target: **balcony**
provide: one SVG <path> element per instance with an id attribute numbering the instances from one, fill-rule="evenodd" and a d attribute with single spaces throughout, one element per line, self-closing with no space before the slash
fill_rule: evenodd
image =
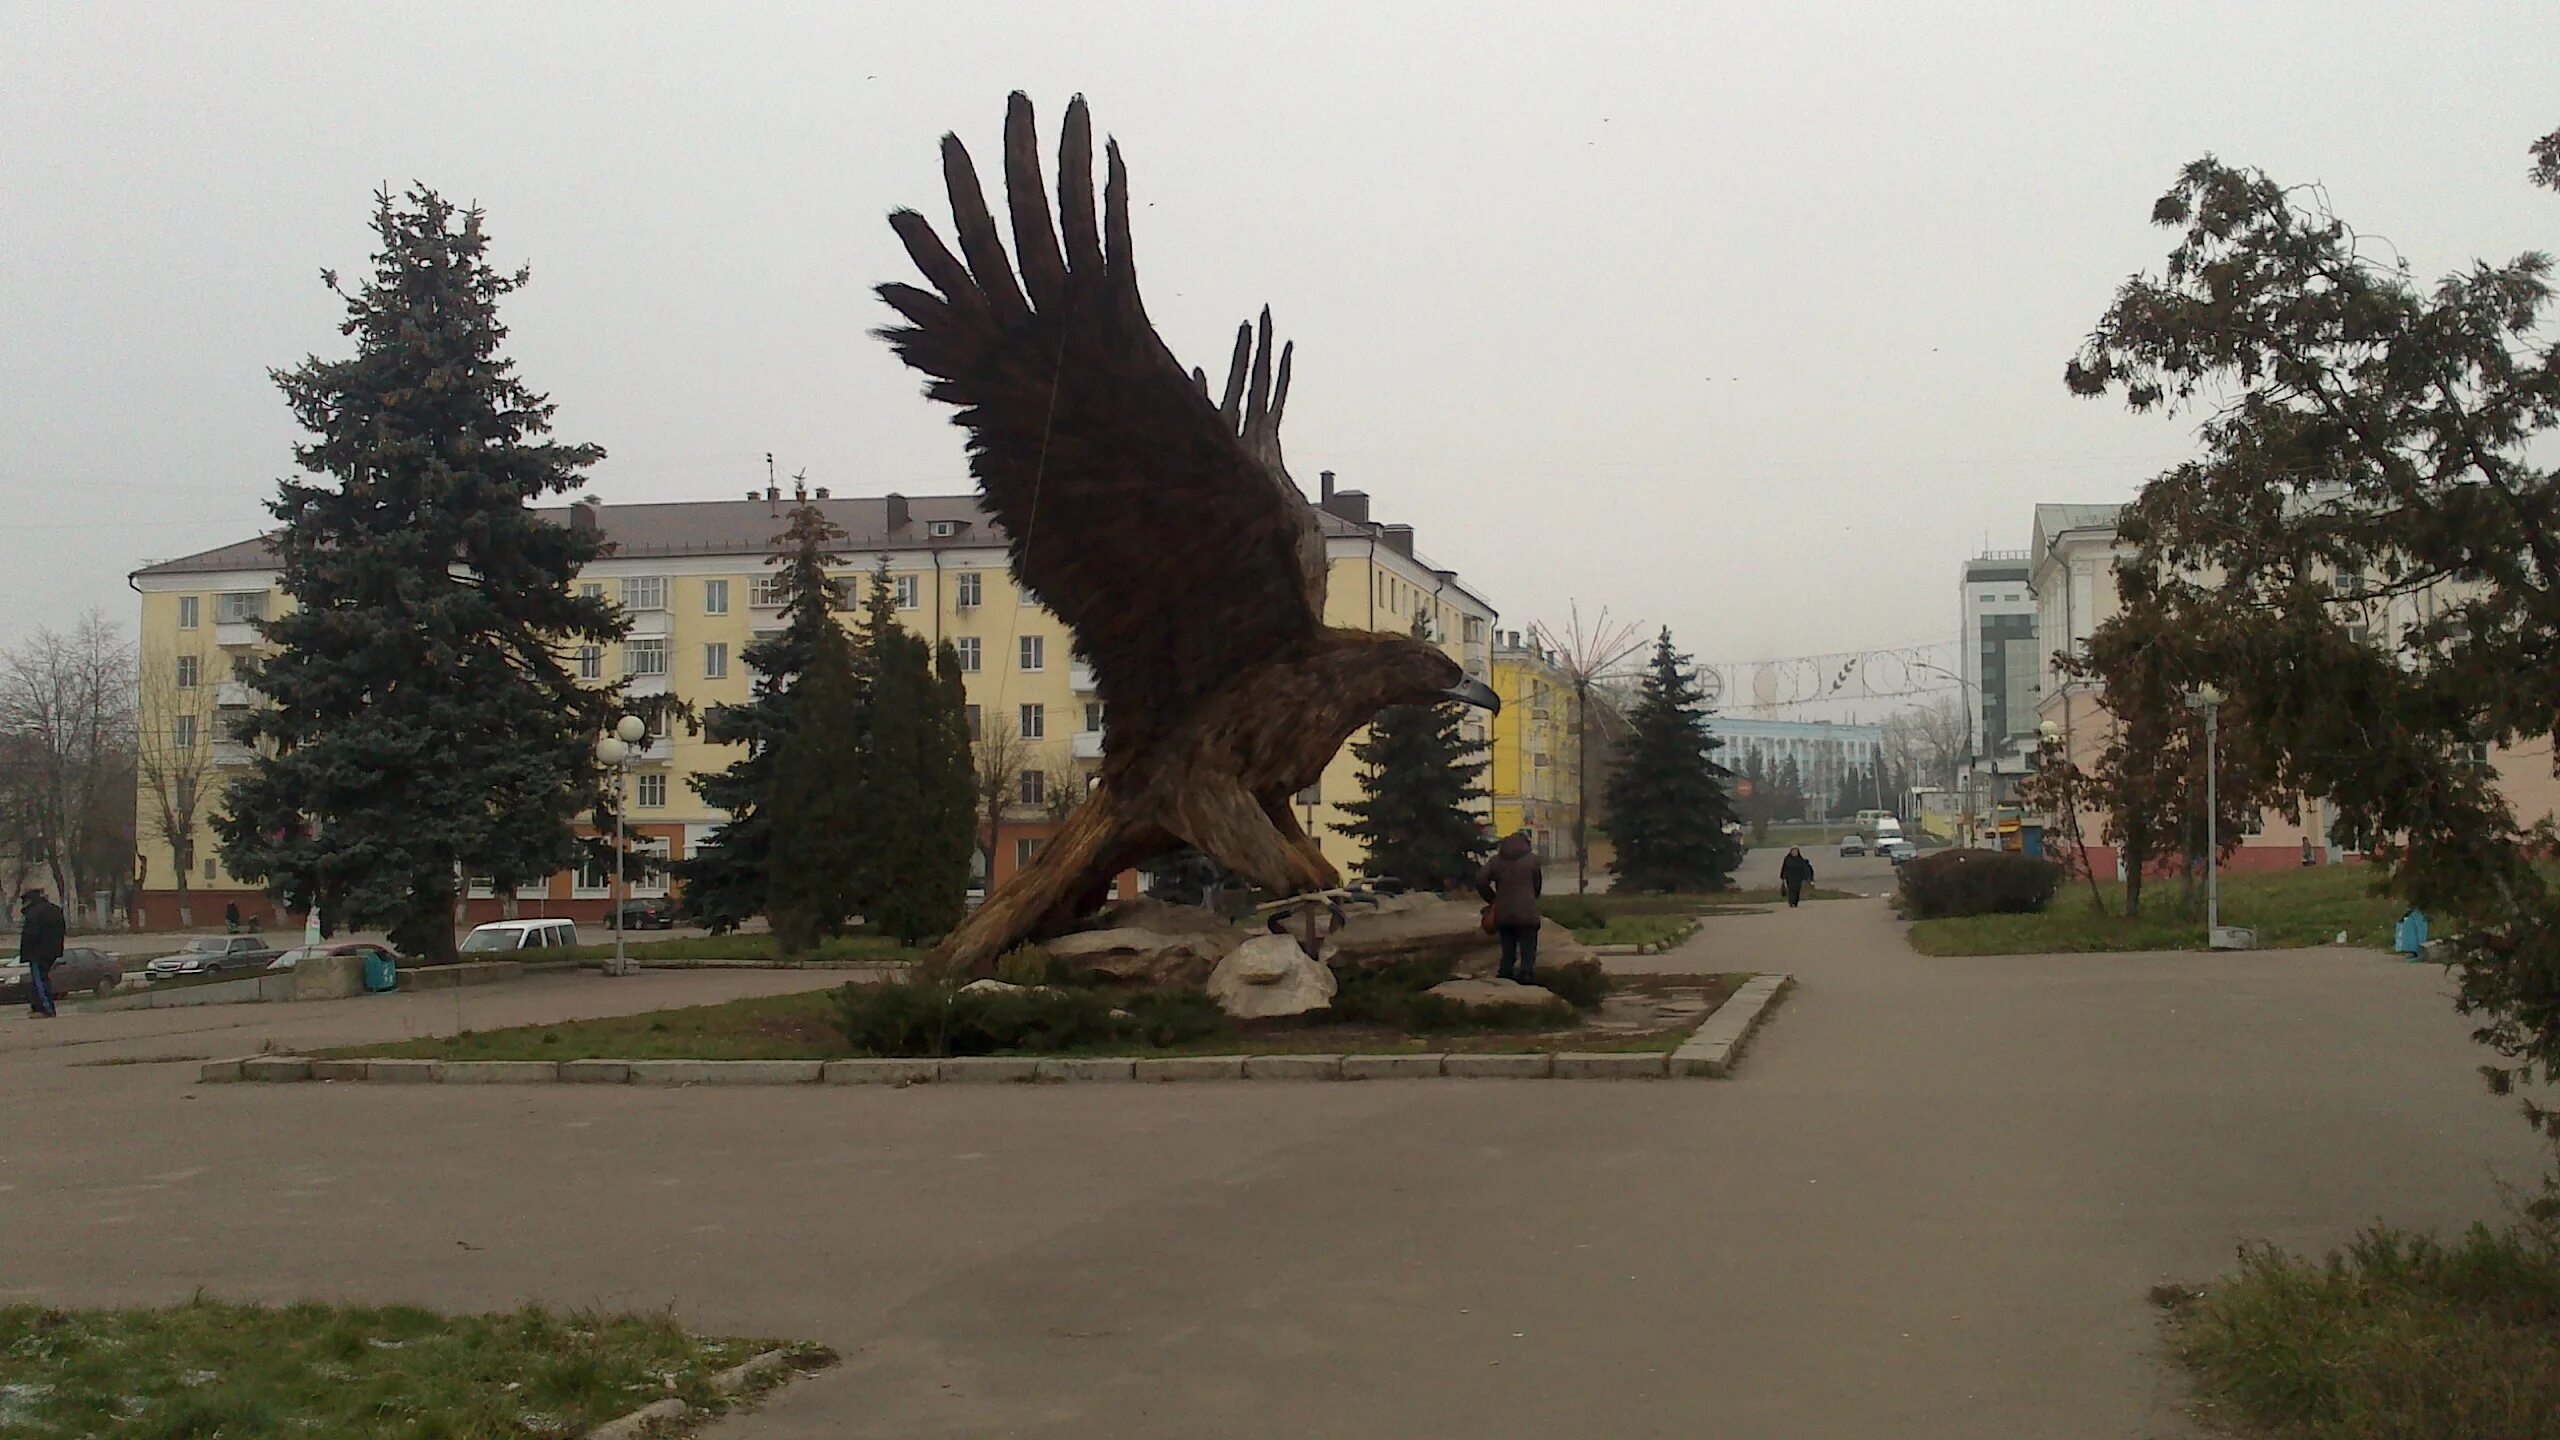
<path id="1" fill-rule="evenodd" d="M 1071 737 L 1070 750 L 1072 758 L 1079 760 L 1100 760 L 1104 753 L 1104 733 L 1100 731 L 1078 731 Z"/>
<path id="2" fill-rule="evenodd" d="M 211 763 L 218 768 L 240 768 L 251 764 L 255 754 L 253 746 L 231 741 L 214 741 L 211 745 Z"/>
<path id="3" fill-rule="evenodd" d="M 626 611 L 629 638 L 662 638 L 670 636 L 673 630 L 673 617 L 671 611 L 664 609 Z"/>
<path id="4" fill-rule="evenodd" d="M 624 683 L 624 694 L 630 697 L 650 697 L 666 695 L 671 691 L 670 678 L 666 673 L 640 674 L 627 676 Z"/>
<path id="5" fill-rule="evenodd" d="M 627 763 L 631 765 L 664 765 L 672 759 L 672 739 L 666 735 L 649 735 L 637 744 L 629 747 Z"/>
<path id="6" fill-rule="evenodd" d="M 256 627 L 257 621 L 245 620 L 219 621 L 214 627 L 215 642 L 219 646 L 229 648 L 253 647 L 261 643 L 261 638 Z"/>
<path id="7" fill-rule="evenodd" d="M 1098 687 L 1095 675 L 1090 665 L 1080 660 L 1070 663 L 1070 687 L 1075 693 L 1086 694 L 1095 693 Z"/>
<path id="8" fill-rule="evenodd" d="M 218 707 L 224 709 L 247 708 L 256 703 L 256 696 L 247 683 L 235 680 L 221 683 L 216 689 L 216 702 Z"/>

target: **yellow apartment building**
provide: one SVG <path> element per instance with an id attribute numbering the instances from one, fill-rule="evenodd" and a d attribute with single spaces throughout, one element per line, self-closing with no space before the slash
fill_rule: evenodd
<path id="1" fill-rule="evenodd" d="M 1556 655 L 1534 632 L 1498 632 L 1493 650 L 1492 683 L 1503 706 L 1495 720 L 1487 781 L 1494 834 L 1528 830 L 1539 857 L 1553 859 L 1570 856 L 1573 819 L 1578 805 L 1573 730 L 1576 701 L 1573 688 Z"/>
<path id="2" fill-rule="evenodd" d="M 846 534 L 844 576 L 858 587 L 886 556 L 903 624 L 936 644 L 952 641 L 964 669 L 974 725 L 1019 753 L 1014 805 L 996 838 L 995 879 L 1000 882 L 1036 854 L 1098 765 L 1106 716 L 1089 669 L 1074 659 L 1070 630 L 1011 581 L 1003 536 L 973 495 L 837 498 L 820 489 L 815 501 Z M 222 786 L 250 757 L 225 737 L 254 699 L 231 665 L 260 646 L 255 623 L 285 605 L 268 542 L 257 538 L 139 569 L 142 748 L 138 845 L 146 923 L 176 925 L 176 850 L 151 819 L 165 810 L 159 792 L 197 791 L 193 853 L 186 859 L 196 924 L 237 903 L 246 918 L 268 920 L 275 902 L 221 869 L 209 824 Z M 767 561 L 793 500 L 770 488 L 745 499 L 606 506 L 592 497 L 546 512 L 564 523 L 597 528 L 610 548 L 577 582 L 620 603 L 631 624 L 624 642 L 582 649 L 575 659 L 585 679 L 622 681 L 632 695 L 674 694 L 699 711 L 749 699 L 748 644 L 782 625 Z M 1493 609 L 1471 589 L 1415 552 L 1413 527 L 1372 522 L 1363 492 L 1335 490 L 1328 471 L 1319 516 L 1330 556 L 1328 622 L 1407 633 L 1419 618 L 1470 673 L 1490 681 Z M 680 859 L 716 833 L 725 817 L 701 803 L 688 780 L 732 762 L 735 748 L 711 744 L 678 723 L 635 750 L 627 820 L 641 844 Z M 1299 796 L 1302 820 L 1331 858 L 1349 869 L 1360 848 L 1340 833 L 1341 803 L 1361 793 L 1348 745 L 1316 786 Z M 611 901 L 609 872 L 556 875 L 547 886 L 515 897 L 516 914 L 598 919 Z M 472 919 L 495 918 L 502 903 L 483 885 L 471 890 Z M 666 894 L 662 878 L 634 883 L 635 897 Z M 1482 717 L 1470 717 L 1475 739 L 1486 739 Z"/>

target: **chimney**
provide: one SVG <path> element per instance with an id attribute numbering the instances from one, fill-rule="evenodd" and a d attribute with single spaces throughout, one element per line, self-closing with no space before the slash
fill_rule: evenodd
<path id="1" fill-rule="evenodd" d="M 592 494 L 581 497 L 570 506 L 570 528 L 576 533 L 592 535 L 600 531 L 601 500 Z"/>
<path id="2" fill-rule="evenodd" d="M 1368 497 L 1363 490 L 1336 490 L 1325 506 L 1340 519 L 1356 524 L 1367 524 L 1369 519 Z"/>
<path id="3" fill-rule="evenodd" d="M 815 489 L 815 497 L 820 500 L 826 500 L 830 498 L 831 492 L 828 486 L 820 486 Z"/>
<path id="4" fill-rule="evenodd" d="M 1329 508 L 1335 494 L 1335 472 L 1328 469 L 1320 472 L 1320 497 L 1319 504 Z"/>
<path id="5" fill-rule="evenodd" d="M 892 533 L 904 529 L 909 525 L 911 518 L 909 503 L 905 496 L 892 492 L 886 498 L 886 529 Z"/>
<path id="6" fill-rule="evenodd" d="M 1382 540 L 1391 549 L 1408 558 L 1413 558 L 1415 528 L 1409 524 L 1382 525 L 1380 532 Z"/>

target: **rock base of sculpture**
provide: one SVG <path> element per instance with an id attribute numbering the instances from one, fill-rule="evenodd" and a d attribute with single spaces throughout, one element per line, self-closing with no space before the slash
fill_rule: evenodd
<path id="1" fill-rule="evenodd" d="M 1277 934 L 1247 938 L 1216 966 L 1205 982 L 1208 995 L 1228 1014 L 1239 1019 L 1274 1018 L 1308 1013 L 1328 1007 L 1339 987 L 1331 970 L 1307 956 L 1295 940 Z"/>
<path id="2" fill-rule="evenodd" d="M 1435 985 L 1426 993 L 1476 1009 L 1511 1007 L 1549 1008 L 1561 1003 L 1555 994 L 1540 986 L 1502 979 L 1458 978 Z"/>
<path id="3" fill-rule="evenodd" d="M 1381 966 L 1415 959 L 1448 960 L 1455 975 L 1468 978 L 1493 976 L 1499 969 L 1500 940 L 1482 932 L 1479 904 L 1432 895 L 1382 897 L 1373 903 L 1357 897 L 1345 904 L 1346 923 L 1330 937 L 1331 958 L 1336 964 L 1352 967 Z M 1541 968 L 1592 958 L 1592 953 L 1564 927 L 1549 919 L 1541 925 L 1538 963 Z"/>
<path id="4" fill-rule="evenodd" d="M 1243 931 L 1206 909 L 1143 898 L 1110 905 L 1079 930 L 1047 941 L 1044 948 L 1065 967 L 1113 984 L 1190 988 L 1204 985 L 1213 971 L 1247 939 Z"/>

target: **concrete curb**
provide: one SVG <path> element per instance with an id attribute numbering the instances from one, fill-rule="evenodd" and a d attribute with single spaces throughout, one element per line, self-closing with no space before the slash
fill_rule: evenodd
<path id="1" fill-rule="evenodd" d="M 1759 974 L 1747 981 L 1672 1052 L 1448 1052 L 1125 1057 L 1040 1057 L 1006 1056 L 815 1060 L 693 1060 L 445 1061 L 430 1059 L 331 1059 L 265 1054 L 202 1063 L 198 1083 L 334 1080 L 376 1083 L 518 1084 L 567 1083 L 679 1086 L 866 1085 L 910 1086 L 927 1084 L 1420 1079 L 1424 1078 L 1601 1080 L 1731 1076 L 1748 1042 L 1794 983 L 1787 974 Z"/>
<path id="2" fill-rule="evenodd" d="M 1668 1072 L 1675 1076 L 1731 1077 L 1750 1039 L 1774 1009 L 1779 1000 L 1794 986 L 1788 974 L 1759 974 L 1748 981 L 1709 1016 L 1694 1034 L 1668 1057 Z"/>

